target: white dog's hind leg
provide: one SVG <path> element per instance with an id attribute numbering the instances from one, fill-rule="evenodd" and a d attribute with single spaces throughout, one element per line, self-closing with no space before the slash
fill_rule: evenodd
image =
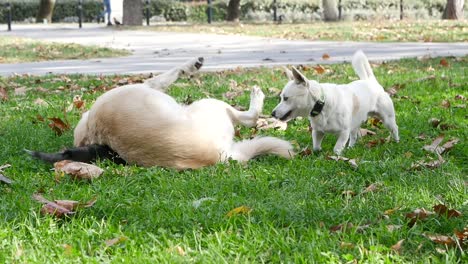
<path id="1" fill-rule="evenodd" d="M 313 130 L 312 132 L 312 136 L 313 150 L 316 151 L 320 151 L 321 149 L 321 144 L 325 134 L 322 132 L 316 131 L 318 130 Z"/>
<path id="2" fill-rule="evenodd" d="M 234 120 L 235 123 L 238 123 L 248 127 L 251 127 L 255 126 L 259 116 L 262 111 L 265 96 L 261 89 L 257 86 L 254 86 L 251 91 L 250 105 L 248 111 L 239 111 L 233 108 L 229 108 L 231 116 Z"/>
<path id="3" fill-rule="evenodd" d="M 350 129 L 342 131 L 339 134 L 338 139 L 334 147 L 334 152 L 338 155 L 340 155 L 343 150 L 345 146 L 348 141 L 350 134 Z"/>
<path id="4" fill-rule="evenodd" d="M 354 146 L 359 136 L 360 130 L 359 126 L 358 128 L 351 131 L 349 141 L 348 147 L 350 147 L 350 148 Z"/>
<path id="5" fill-rule="evenodd" d="M 175 67 L 170 70 L 165 72 L 145 81 L 145 83 L 152 88 L 157 90 L 164 91 L 182 75 L 191 75 L 198 71 L 202 67 L 204 59 L 201 57 L 195 58 L 188 61 L 180 66 Z"/>
<path id="6" fill-rule="evenodd" d="M 390 98 L 386 93 L 385 95 L 380 97 L 377 104 L 377 108 L 378 110 L 377 115 L 381 118 L 384 125 L 391 132 L 392 136 L 396 142 L 399 142 L 399 138 L 398 127 L 396 123 L 394 107 L 392 102 Z"/>

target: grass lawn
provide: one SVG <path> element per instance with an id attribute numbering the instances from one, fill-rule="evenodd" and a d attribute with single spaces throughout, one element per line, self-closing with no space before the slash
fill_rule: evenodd
<path id="1" fill-rule="evenodd" d="M 415 21 L 387 21 L 374 21 L 370 22 L 366 21 L 330 23 L 318 22 L 306 24 L 228 24 L 224 23 L 209 25 L 205 24 L 182 26 L 161 26 L 141 27 L 145 30 L 185 32 L 223 34 L 236 34 L 291 39 L 322 40 L 345 41 L 371 41 L 390 42 L 394 41 L 403 42 L 466 42 L 468 39 L 468 21 L 460 21 L 427 20 Z"/>
<path id="2" fill-rule="evenodd" d="M 466 240 L 457 242 L 454 233 L 468 227 L 468 148 L 466 143 L 468 132 L 466 101 L 466 68 L 468 57 L 421 60 L 407 60 L 374 65 L 375 74 L 383 86 L 399 88 L 394 100 L 401 137 L 401 143 L 387 142 L 388 131 L 375 121 L 363 125 L 377 134 L 363 137 L 354 148 L 346 150 L 343 155 L 356 160 L 357 169 L 345 161 L 329 160 L 336 138 L 328 135 L 322 145 L 324 151 L 318 154 L 300 155 L 291 161 L 267 155 L 244 165 L 233 162 L 195 170 L 179 171 L 155 167 L 149 168 L 115 165 L 108 162 L 98 163 L 106 171 L 100 178 L 87 182 L 56 176 L 50 165 L 28 158 L 22 148 L 55 151 L 72 144 L 72 131 L 68 130 L 58 137 L 49 126 L 47 118 L 58 117 L 75 126 L 82 111 L 72 105 L 74 96 L 79 95 L 87 109 L 104 90 L 126 82 L 138 81 L 141 77 L 52 76 L 38 77 L 17 76 L 0 80 L 0 95 L 3 88 L 9 95 L 0 104 L 0 165 L 12 164 L 1 173 L 15 182 L 11 184 L 0 183 L 0 263 L 61 263 L 92 262 L 168 263 L 181 262 L 216 263 L 254 262 L 321 263 L 392 262 L 451 263 L 468 261 Z M 257 83 L 267 95 L 264 113 L 269 114 L 278 101 L 276 93 L 287 82 L 280 69 L 238 69 L 219 73 L 203 73 L 192 81 L 180 80 L 169 91 L 178 101 L 187 102 L 208 96 L 221 99 L 230 88 L 248 89 Z M 39 192 L 49 200 L 60 199 L 87 201 L 96 196 L 96 203 L 68 218 L 58 219 L 40 214 L 41 205 L 30 197 Z M 303 119 L 290 122 L 287 130 L 260 130 L 258 134 L 279 136 L 292 141 L 301 149 L 311 146 L 308 122 Z M 455 137 L 461 141 L 441 157 L 446 161 L 437 168 L 410 169 L 419 161 L 438 160 L 437 155 L 421 149 L 441 134 L 445 135 L 444 142 Z M 305 74 L 320 81 L 347 82 L 357 79 L 350 65 L 325 65 L 325 73 L 318 75 L 312 67 L 304 67 Z M 463 214 L 457 217 L 425 213 L 417 221 L 406 215 L 422 207 L 431 212 L 438 203 Z M 236 97 L 224 100 L 237 105 L 248 106 L 248 91 Z M 248 138 L 255 130 L 244 128 L 239 133 Z M 436 127 L 430 121 L 431 117 L 439 119 L 441 123 Z M 236 213 L 228 214 L 232 209 L 239 208 Z"/>
<path id="3" fill-rule="evenodd" d="M 12 37 L 0 37 L 0 63 L 14 63 L 40 61 L 53 60 L 87 59 L 93 58 L 112 57 L 124 56 L 131 54 L 127 51 L 94 46 L 86 46 L 75 44 L 65 44 L 39 41 L 28 39 Z"/>

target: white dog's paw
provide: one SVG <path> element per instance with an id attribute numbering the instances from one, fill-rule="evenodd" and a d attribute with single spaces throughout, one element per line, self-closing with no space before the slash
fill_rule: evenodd
<path id="1" fill-rule="evenodd" d="M 190 60 L 183 65 L 181 67 L 181 73 L 185 75 L 192 75 L 196 72 L 202 67 L 204 62 L 204 58 L 203 57 L 199 57 Z"/>
<path id="2" fill-rule="evenodd" d="M 254 101 L 254 100 L 257 101 L 263 102 L 265 98 L 265 96 L 263 92 L 260 87 L 254 85 L 251 91 L 251 100 Z"/>

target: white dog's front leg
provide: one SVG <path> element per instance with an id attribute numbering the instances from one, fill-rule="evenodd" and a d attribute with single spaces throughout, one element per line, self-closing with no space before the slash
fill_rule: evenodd
<path id="1" fill-rule="evenodd" d="M 350 147 L 350 148 L 354 146 L 359 136 L 360 130 L 360 128 L 359 128 L 352 130 L 350 135 L 348 147 Z"/>
<path id="2" fill-rule="evenodd" d="M 348 141 L 350 135 L 350 131 L 349 129 L 341 132 L 340 132 L 339 136 L 334 148 L 334 152 L 338 155 L 340 155 L 343 150 L 345 146 Z"/>
<path id="3" fill-rule="evenodd" d="M 321 144 L 325 134 L 322 132 L 316 131 L 318 130 L 313 130 L 312 133 L 312 139 L 313 147 L 313 151 L 321 151 Z"/>
<path id="4" fill-rule="evenodd" d="M 165 72 L 145 81 L 150 87 L 157 90 L 164 91 L 182 75 L 191 75 L 198 71 L 202 67 L 204 59 L 201 57 L 195 58 L 188 61 L 180 66 L 175 67 Z"/>
<path id="5" fill-rule="evenodd" d="M 250 105 L 248 111 L 238 111 L 233 108 L 231 111 L 236 122 L 248 127 L 252 127 L 255 126 L 259 116 L 262 111 L 263 107 L 264 101 L 265 96 L 260 87 L 254 86 L 251 91 Z"/>

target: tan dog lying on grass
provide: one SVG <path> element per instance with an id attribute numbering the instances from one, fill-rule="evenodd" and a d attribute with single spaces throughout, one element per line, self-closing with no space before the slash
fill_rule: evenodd
<path id="1" fill-rule="evenodd" d="M 215 99 L 203 99 L 188 105 L 181 105 L 164 91 L 183 74 L 192 74 L 202 66 L 203 58 L 198 58 L 148 80 L 141 84 L 134 84 L 122 86 L 109 91 L 99 97 L 89 111 L 84 114 L 74 130 L 74 148 L 53 154 L 31 151 L 27 151 L 33 156 L 51 162 L 65 159 L 85 162 L 89 162 L 99 158 L 112 158 L 116 161 L 145 166 L 160 166 L 181 169 L 195 169 L 231 159 L 244 162 L 263 154 L 274 154 L 288 159 L 294 154 L 292 145 L 288 142 L 274 137 L 258 137 L 238 142 L 234 141 L 235 125 L 240 124 L 251 127 L 255 125 L 263 107 L 264 95 L 259 87 L 253 87 L 251 91 L 250 107 L 248 111 L 239 111 L 226 103 Z"/>
<path id="2" fill-rule="evenodd" d="M 361 51 L 357 51 L 353 56 L 352 65 L 360 80 L 341 85 L 328 83 L 318 83 L 317 81 L 309 80 L 295 68 L 291 71 L 286 72 L 290 80 L 283 89 L 280 95 L 281 101 L 272 112 L 272 116 L 286 122 L 299 116 L 308 117 L 312 128 L 313 150 L 317 151 L 321 150 L 321 143 L 325 133 L 331 133 L 339 135 L 334 150 L 336 154 L 340 155 L 349 139 L 349 148 L 355 144 L 360 132 L 360 126 L 370 116 L 377 116 L 390 131 L 395 141 L 399 142 L 398 127 L 395 120 L 395 113 L 393 103 L 390 97 L 384 90 L 375 77 L 365 54 Z"/>

